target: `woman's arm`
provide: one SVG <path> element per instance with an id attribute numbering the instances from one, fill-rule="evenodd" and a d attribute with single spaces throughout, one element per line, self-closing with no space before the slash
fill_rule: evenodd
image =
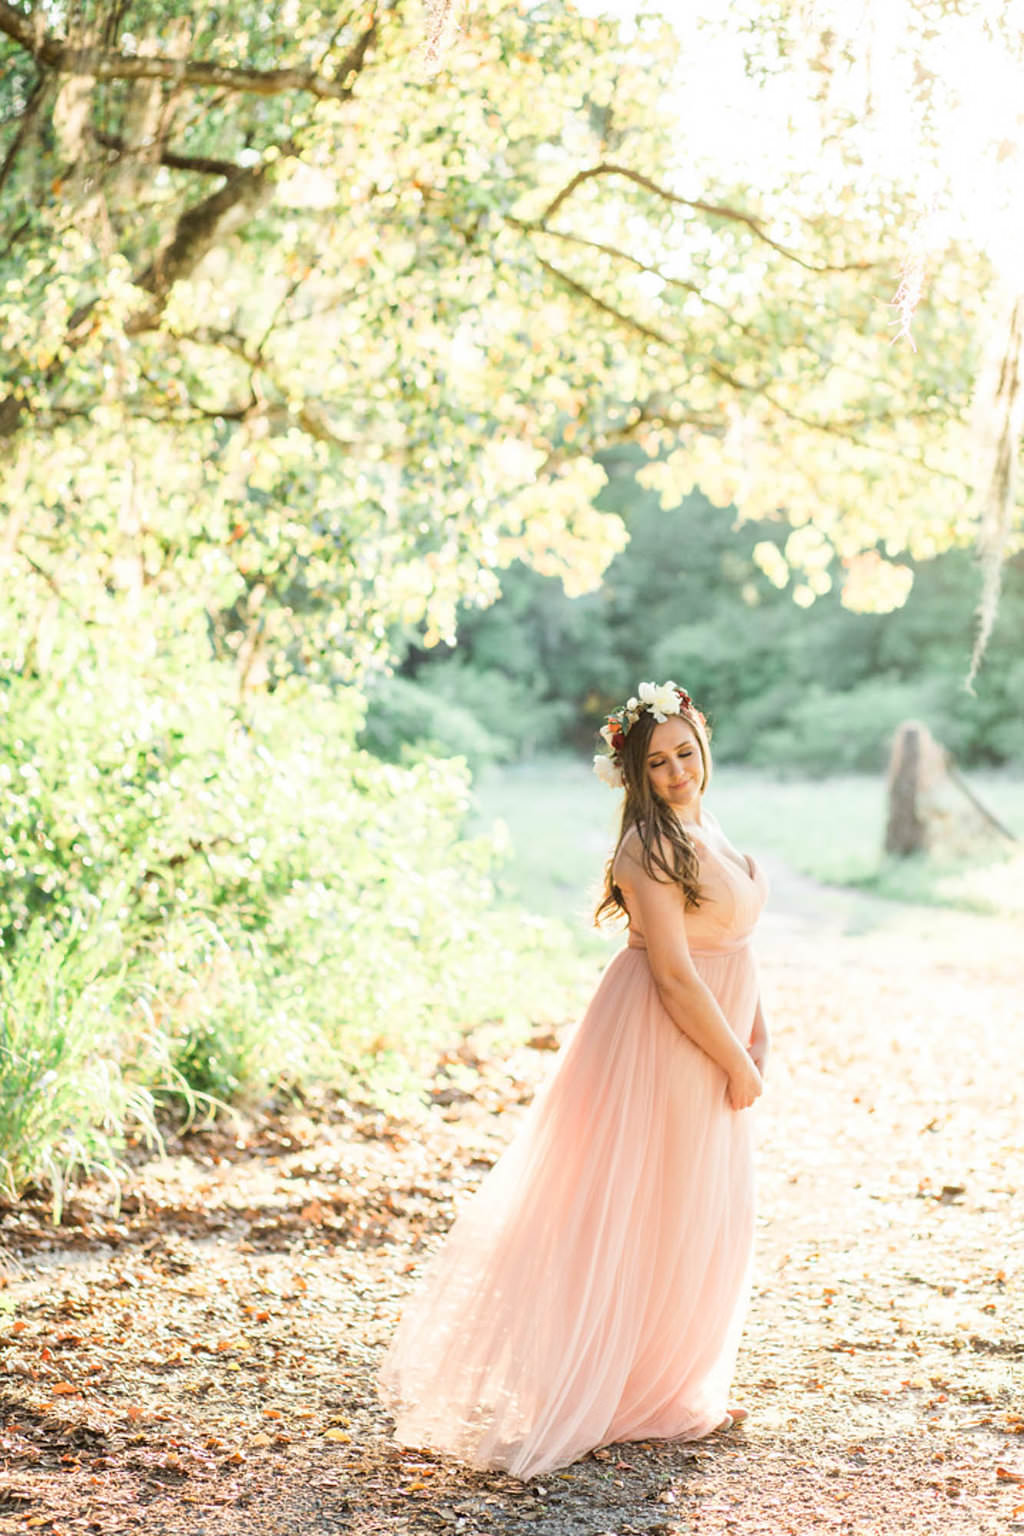
<path id="1" fill-rule="evenodd" d="M 725 1072 L 729 1081 L 729 1096 L 734 1109 L 748 1107 L 761 1093 L 761 1078 L 753 1059 L 730 1026 L 712 993 L 696 971 L 686 939 L 682 893 L 676 885 L 649 877 L 637 858 L 623 850 L 620 854 L 616 878 L 627 894 L 628 905 L 645 937 L 650 968 L 661 999 L 674 1024 Z"/>

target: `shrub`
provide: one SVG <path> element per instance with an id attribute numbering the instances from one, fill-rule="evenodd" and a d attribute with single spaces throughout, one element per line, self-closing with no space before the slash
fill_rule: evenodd
<path id="1" fill-rule="evenodd" d="M 840 773 L 881 771 L 886 765 L 891 737 L 900 723 L 907 718 L 927 718 L 934 709 L 935 688 L 880 677 L 842 693 L 832 693 L 817 685 L 805 690 L 788 708 L 780 710 L 772 724 L 757 715 L 748 723 L 743 708 L 731 728 L 739 732 L 746 728 L 749 748 L 747 762 L 780 772 L 821 776 Z"/>
<path id="2" fill-rule="evenodd" d="M 172 1097 L 187 1108 L 257 1098 L 279 1085 L 334 1084 L 380 1104 L 414 1092 L 441 1045 L 481 1019 L 515 1019 L 540 1003 L 551 986 L 544 969 L 560 945 L 556 925 L 525 923 L 493 908 L 493 840 L 464 836 L 470 783 L 466 764 L 422 755 L 403 763 L 384 763 L 353 743 L 361 712 L 354 697 L 297 680 L 239 705 L 231 671 L 150 646 L 148 667 L 102 636 L 54 655 L 45 674 L 10 668 L 0 719 L 8 771 L 0 806 L 3 1034 L 0 1185 L 9 1195 L 37 1181 L 51 1184 L 57 1204 L 75 1172 L 116 1168 L 128 1125 L 155 1127 L 155 1105 Z"/>
<path id="3" fill-rule="evenodd" d="M 386 676 L 378 679 L 369 690 L 366 720 L 359 738 L 360 744 L 375 756 L 389 762 L 407 761 L 417 756 L 461 757 L 474 768 L 511 756 L 512 746 L 510 739 L 495 735 L 466 707 L 431 684 L 425 685 L 401 676 Z"/>

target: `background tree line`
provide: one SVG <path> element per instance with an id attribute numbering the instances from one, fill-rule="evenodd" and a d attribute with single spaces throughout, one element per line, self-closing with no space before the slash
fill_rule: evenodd
<path id="1" fill-rule="evenodd" d="M 458 614 L 458 647 L 427 650 L 410 636 L 396 673 L 371 685 L 363 742 L 389 759 L 427 751 L 464 754 L 472 764 L 508 760 L 557 747 L 589 750 L 604 713 L 633 691 L 640 676 L 677 677 L 698 697 L 713 723 L 716 758 L 794 776 L 881 770 L 894 727 L 908 717 L 922 718 L 961 762 L 982 765 L 1024 764 L 1024 556 L 1013 556 L 1005 567 L 1000 612 L 976 690 L 964 688 L 979 602 L 978 561 L 972 550 L 960 548 L 902 567 L 914 580 L 904 604 L 892 612 L 855 612 L 841 603 L 838 560 L 808 526 L 795 532 L 780 520 L 742 520 L 695 492 L 670 511 L 636 479 L 646 460 L 638 450 L 623 449 L 601 458 L 609 480 L 596 503 L 621 516 L 629 536 L 596 592 L 570 598 L 560 583 L 519 563 L 503 575 L 500 601 L 483 610 L 465 607 Z M 819 594 L 791 573 L 784 553 L 795 540 L 818 554 Z"/>

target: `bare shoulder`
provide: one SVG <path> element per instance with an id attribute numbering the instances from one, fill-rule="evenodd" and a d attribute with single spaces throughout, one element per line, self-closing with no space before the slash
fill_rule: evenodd
<path id="1" fill-rule="evenodd" d="M 613 876 L 617 883 L 628 883 L 632 880 L 643 879 L 648 880 L 652 877 L 645 861 L 644 842 L 640 829 L 634 826 L 624 836 L 616 853 L 613 866 Z M 671 867 L 672 861 L 672 849 L 661 836 L 654 839 L 653 851 L 658 855 Z"/>

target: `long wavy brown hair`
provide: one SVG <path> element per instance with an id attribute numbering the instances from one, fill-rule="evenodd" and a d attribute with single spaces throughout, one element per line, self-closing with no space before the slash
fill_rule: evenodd
<path id="1" fill-rule="evenodd" d="M 594 914 L 595 926 L 615 917 L 629 915 L 621 892 L 613 878 L 614 862 L 627 834 L 635 828 L 641 843 L 641 862 L 646 873 L 653 878 L 680 886 L 688 908 L 698 908 L 701 899 L 700 866 L 696 848 L 670 806 L 653 792 L 647 770 L 647 755 L 652 734 L 658 722 L 649 710 L 643 711 L 624 739 L 620 757 L 625 791 L 620 826 L 615 848 L 606 866 L 603 892 Z M 693 729 L 701 755 L 703 769 L 702 792 L 706 789 L 711 773 L 710 732 L 703 719 L 684 707 L 679 716 Z"/>

